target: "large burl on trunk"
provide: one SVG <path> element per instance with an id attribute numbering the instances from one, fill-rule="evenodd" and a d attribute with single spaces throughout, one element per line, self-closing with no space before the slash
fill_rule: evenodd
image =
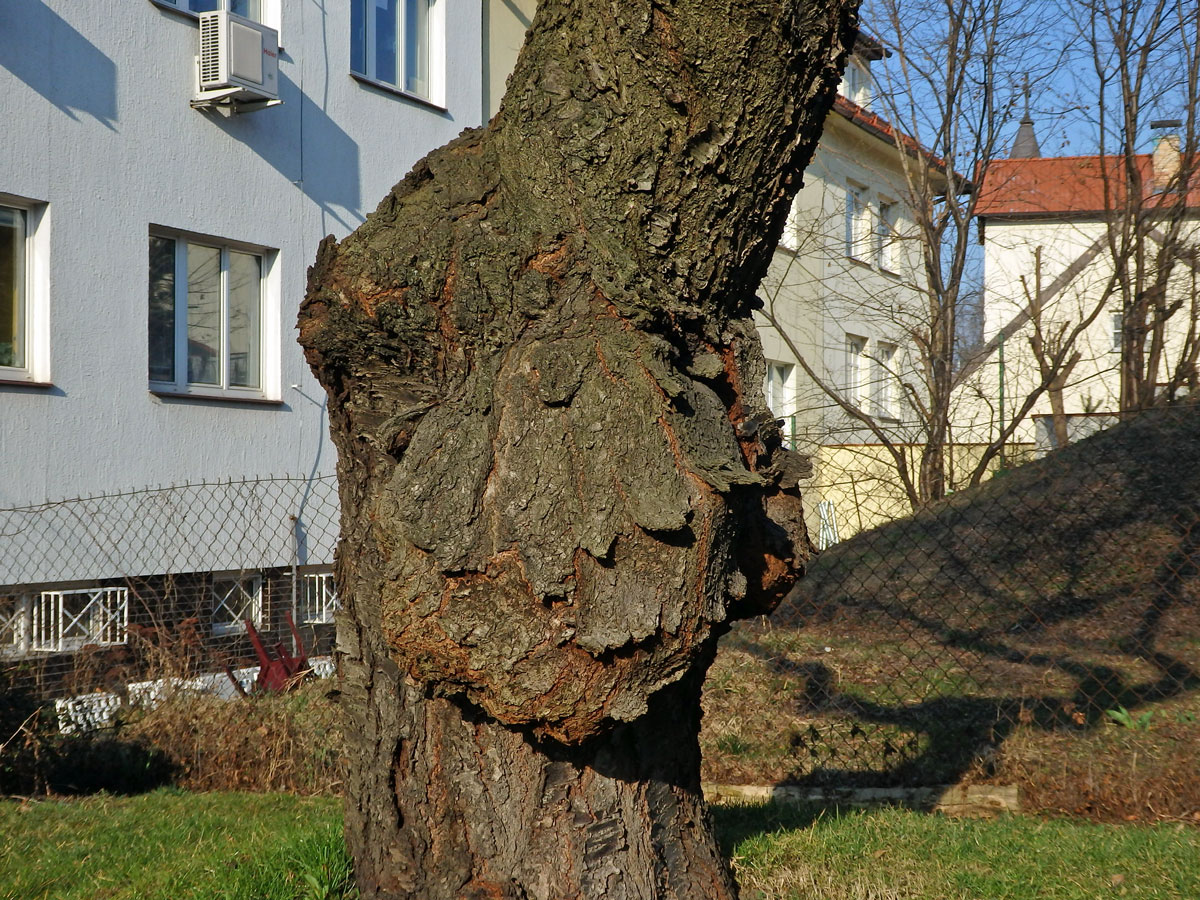
<path id="1" fill-rule="evenodd" d="M 699 691 L 717 639 L 732 618 L 770 609 L 801 574 L 808 550 L 796 480 L 803 466 L 784 449 L 761 392 L 764 366 L 751 318 L 759 285 L 830 104 L 853 30 L 851 4 L 833 0 L 544 0 L 496 120 L 422 159 L 355 234 L 321 246 L 300 318 L 300 340 L 329 397 L 344 511 L 336 575 L 345 607 L 338 636 L 350 719 L 346 833 L 366 898 L 725 898 L 736 892 L 710 831 L 699 788 Z"/>

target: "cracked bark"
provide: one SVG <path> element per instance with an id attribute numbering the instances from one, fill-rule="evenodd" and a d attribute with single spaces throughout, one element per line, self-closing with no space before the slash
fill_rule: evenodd
<path id="1" fill-rule="evenodd" d="M 795 476 L 803 467 L 785 451 L 761 392 L 764 365 L 750 317 L 760 281 L 815 143 L 853 35 L 853 6 L 840 0 L 688 0 L 672 3 L 547 0 L 540 7 L 498 116 L 422 160 L 352 236 L 321 245 L 300 317 L 300 341 L 328 395 L 343 506 L 336 574 L 345 609 L 338 626 L 349 727 L 346 833 L 365 898 L 724 898 L 736 892 L 711 834 L 699 790 L 699 690 L 718 637 L 731 619 L 772 608 L 801 574 L 809 550 Z"/>

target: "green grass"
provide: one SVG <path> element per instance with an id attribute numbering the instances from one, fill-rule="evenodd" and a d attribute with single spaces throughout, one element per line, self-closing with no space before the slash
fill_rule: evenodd
<path id="1" fill-rule="evenodd" d="M 733 859 L 745 900 L 1028 900 L 1092 900 L 1097 897 L 1187 900 L 1200 896 L 1200 830 L 1175 826 L 1110 826 L 1023 817 L 961 821 L 898 809 L 847 812 L 769 805 L 719 807 L 713 811 L 722 844 Z M 164 790 L 136 797 L 97 796 L 80 800 L 0 803 L 0 898 L 14 900 L 353 900 L 348 864 L 341 838 L 338 800 L 281 795 L 193 794 Z"/>
<path id="2" fill-rule="evenodd" d="M 341 834 L 339 801 L 331 798 L 301 798 L 288 795 L 200 794 L 164 790 L 133 797 L 99 795 L 82 799 L 0 803 L 0 897 L 4 900 L 331 900 L 350 896 L 341 890 L 349 876 Z"/>
<path id="3" fill-rule="evenodd" d="M 840 814 L 800 808 L 752 806 L 717 810 L 717 819 L 735 863 L 744 900 L 805 898 L 839 900 L 1081 900 L 1108 897 L 1185 900 L 1200 896 L 1200 830 L 1178 826 L 1117 826 L 1017 817 L 988 820 L 956 820 L 899 809 L 880 809 Z"/>

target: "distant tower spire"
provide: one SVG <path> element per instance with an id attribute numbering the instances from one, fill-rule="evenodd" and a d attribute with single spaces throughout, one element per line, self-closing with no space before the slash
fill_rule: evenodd
<path id="1" fill-rule="evenodd" d="M 1010 158 L 1037 158 L 1041 157 L 1040 148 L 1034 130 L 1030 110 L 1030 89 L 1027 75 L 1024 80 L 1023 88 L 1025 104 L 1025 114 L 1020 124 L 1010 152 Z"/>

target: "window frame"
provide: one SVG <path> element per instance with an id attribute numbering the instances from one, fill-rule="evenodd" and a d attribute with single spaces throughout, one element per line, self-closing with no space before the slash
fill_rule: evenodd
<path id="1" fill-rule="evenodd" d="M 888 274 L 894 274 L 898 271 L 896 263 L 897 239 L 897 213 L 900 205 L 895 201 L 880 196 L 877 202 L 877 213 L 873 222 L 875 263 L 879 270 Z"/>
<path id="2" fill-rule="evenodd" d="M 299 624 L 308 625 L 329 625 L 334 623 L 334 616 L 341 606 L 336 584 L 331 571 L 322 571 L 301 573 L 301 583 L 299 595 Z"/>
<path id="3" fill-rule="evenodd" d="M 278 299 L 279 291 L 278 251 L 252 244 L 152 225 L 147 238 L 147 279 L 151 274 L 154 239 L 174 241 L 172 280 L 174 291 L 172 317 L 172 345 L 174 380 L 167 381 L 151 377 L 151 332 L 154 326 L 149 291 L 147 297 L 147 379 L 150 392 L 157 395 L 236 400 L 278 402 L 280 396 Z M 189 381 L 188 360 L 189 346 L 188 323 L 188 250 L 191 246 L 220 251 L 219 298 L 221 341 L 218 378 L 216 384 Z M 242 254 L 257 257 L 259 267 L 258 290 L 258 386 L 235 385 L 230 383 L 233 356 L 230 344 L 230 254 Z"/>
<path id="4" fill-rule="evenodd" d="M 784 419 L 784 443 L 790 450 L 795 442 L 796 426 L 796 387 L 795 382 L 796 364 L 775 360 L 768 360 L 766 366 L 766 376 L 764 380 L 764 397 L 768 407 L 776 419 Z"/>
<path id="5" fill-rule="evenodd" d="M 125 587 L 84 587 L 80 588 L 60 588 L 44 590 L 29 598 L 30 611 L 27 635 L 27 652 L 44 652 L 51 653 L 72 652 L 89 645 L 104 646 L 118 646 L 127 643 L 129 616 L 129 589 Z M 66 612 L 65 598 L 89 595 L 88 602 L 77 615 Z M 81 623 L 85 615 L 89 617 L 84 626 L 87 632 L 84 636 L 70 636 L 66 633 Z M 110 600 L 115 600 L 116 612 L 109 611 L 107 605 Z M 92 608 L 101 603 L 99 614 Z M 107 634 L 112 629 L 118 636 Z"/>
<path id="6" fill-rule="evenodd" d="M 50 386 L 49 261 L 49 204 L 32 199 L 0 192 L 0 206 L 20 213 L 24 223 L 21 252 L 21 297 L 18 302 L 20 322 L 17 329 L 24 344 L 23 353 L 24 359 L 20 365 L 0 365 L 0 383 L 36 386 Z"/>
<path id="7" fill-rule="evenodd" d="M 844 251 L 846 257 L 856 262 L 869 265 L 875 240 L 875 229 L 872 210 L 867 187 L 848 180 L 845 187 L 845 220 Z"/>
<path id="8" fill-rule="evenodd" d="M 375 18 L 368 14 L 375 0 L 351 0 L 349 30 L 349 74 L 356 80 L 395 94 L 422 102 L 441 110 L 445 110 L 445 15 L 446 0 L 397 0 L 395 28 L 396 42 L 396 82 L 378 76 L 377 46 Z M 409 2 L 428 2 L 425 24 L 426 58 L 425 90 L 407 86 L 405 24 Z M 356 67 L 356 32 L 354 26 L 354 10 L 361 7 L 363 11 L 361 59 L 361 70 Z"/>
<path id="9" fill-rule="evenodd" d="M 249 617 L 255 629 L 263 629 L 265 605 L 263 596 L 264 580 L 261 572 L 231 571 L 231 572 L 213 572 L 207 583 L 207 592 L 209 604 L 209 623 L 211 635 L 218 636 L 240 635 L 247 633 L 244 619 Z M 240 617 L 235 620 L 218 620 L 217 613 L 222 607 L 232 612 L 225 602 L 235 588 L 248 595 L 250 615 Z M 218 585 L 231 584 L 235 586 L 222 594 L 218 593 Z M 253 586 L 250 591 L 245 591 L 243 587 L 247 583 Z"/>
<path id="10" fill-rule="evenodd" d="M 1124 341 L 1124 313 L 1116 312 L 1109 313 L 1110 319 L 1109 353 L 1122 353 Z"/>
<path id="11" fill-rule="evenodd" d="M 868 338 L 847 332 L 844 337 L 845 369 L 845 388 L 848 402 L 856 408 L 861 409 L 863 397 L 863 380 L 864 371 L 863 360 L 867 355 Z"/>
<path id="12" fill-rule="evenodd" d="M 273 29 L 281 35 L 282 5 L 282 0 L 257 0 L 259 7 L 259 17 L 249 16 L 244 17 Z M 191 0 L 150 0 L 153 4 L 167 10 L 197 21 L 200 14 L 212 10 L 193 10 L 189 8 Z M 218 10 L 227 10 L 231 0 L 215 0 Z M 280 40 L 282 46 L 282 36 Z"/>
<path id="13" fill-rule="evenodd" d="M 896 388 L 896 377 L 894 371 L 894 364 L 899 344 L 876 340 L 874 353 L 871 355 L 874 371 L 872 379 L 872 414 L 878 419 L 893 421 L 899 421 L 898 398 Z"/>

